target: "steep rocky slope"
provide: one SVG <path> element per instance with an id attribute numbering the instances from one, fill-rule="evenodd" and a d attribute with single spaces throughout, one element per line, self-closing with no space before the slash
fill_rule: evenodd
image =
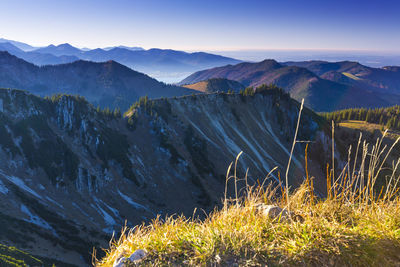
<path id="1" fill-rule="evenodd" d="M 0 97 L 0 242 L 18 247 L 38 256 L 44 256 L 80 266 L 88 264 L 93 246 L 105 247 L 113 230 L 119 231 L 126 219 L 129 226 L 154 218 L 158 213 L 162 216 L 174 213 L 192 215 L 195 207 L 209 211 L 219 204 L 224 191 L 225 175 L 228 166 L 240 151 L 245 151 L 238 165 L 238 173 L 242 176 L 249 167 L 249 182 L 253 183 L 258 179 L 262 180 L 273 167 L 278 166 L 281 171 L 285 169 L 295 128 L 299 104 L 280 91 L 271 90 L 250 96 L 235 94 L 212 94 L 153 100 L 142 99 L 127 113 L 127 119 L 97 111 L 82 98 L 66 96 L 43 99 L 21 91 L 1 89 Z M 312 140 L 325 134 L 317 133 L 320 118 L 310 111 L 305 109 L 299 134 L 299 140 Z M 298 145 L 290 174 L 290 184 L 295 185 L 303 180 L 302 156 L 305 150 Z"/>

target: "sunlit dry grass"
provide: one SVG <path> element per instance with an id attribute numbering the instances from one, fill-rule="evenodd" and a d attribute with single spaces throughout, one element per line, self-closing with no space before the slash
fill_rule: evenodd
<path id="1" fill-rule="evenodd" d="M 343 75 L 347 76 L 347 77 L 352 79 L 355 80 L 363 80 L 361 78 L 354 75 L 350 73 L 346 72 L 342 72 Z"/>
<path id="2" fill-rule="evenodd" d="M 351 120 L 347 120 L 349 121 L 344 121 L 339 123 L 340 128 L 341 127 L 359 130 L 366 131 L 372 133 L 376 131 L 379 131 L 382 135 L 384 132 L 385 127 L 381 125 L 373 123 L 371 123 L 363 121 Z M 388 130 L 385 137 L 395 140 L 400 136 L 400 132 L 393 130 Z"/>
<path id="3" fill-rule="evenodd" d="M 275 185 L 266 183 L 256 187 L 247 185 L 242 195 L 236 187 L 236 163 L 230 166 L 227 175 L 227 182 L 235 182 L 235 199 L 225 198 L 222 209 L 212 211 L 205 220 L 181 216 L 158 218 L 148 225 L 141 225 L 131 229 L 124 228 L 120 240 L 112 240 L 104 258 L 95 262 L 96 266 L 112 266 L 115 260 L 123 255 L 128 256 L 137 249 L 145 249 L 149 254 L 140 265 L 150 265 L 231 266 L 235 264 L 242 266 L 373 266 L 400 266 L 400 208 L 398 167 L 400 160 L 392 164 L 391 172 L 382 176 L 382 170 L 387 168 L 386 161 L 399 140 L 394 143 L 392 147 L 385 147 L 379 139 L 373 146 L 363 142 L 360 135 L 360 140 L 356 148 L 349 148 L 349 156 L 352 149 L 356 149 L 355 157 L 350 159 L 340 173 L 327 168 L 327 178 L 326 198 L 316 197 L 313 188 L 314 178 L 308 177 L 307 166 L 307 148 L 305 157 L 306 161 L 306 179 L 301 186 L 287 195 L 286 187 L 282 184 Z M 271 204 L 286 208 L 290 206 L 290 210 L 305 220 L 301 222 L 291 218 L 284 220 L 272 219 L 258 211 L 257 207 L 260 203 Z M 378 189 L 377 179 L 384 179 L 386 184 Z"/>
<path id="4" fill-rule="evenodd" d="M 344 203 L 338 199 L 310 202 L 306 186 L 302 186 L 291 195 L 292 209 L 304 217 L 304 222 L 284 221 L 280 222 L 264 217 L 256 211 L 255 204 L 265 201 L 264 195 L 254 199 L 255 193 L 238 205 L 232 203 L 228 208 L 211 213 L 207 219 L 202 221 L 178 217 L 174 218 L 170 217 L 164 220 L 157 219 L 147 226 L 142 225 L 130 230 L 124 229 L 124 233 L 120 239 L 112 242 L 105 258 L 98 262 L 98 266 L 111 266 L 117 257 L 124 255 L 128 256 L 137 249 L 146 249 L 150 254 L 143 264 L 166 264 L 209 265 L 213 263 L 230 264 L 236 262 L 242 265 L 274 264 L 281 265 L 316 265 L 371 266 L 378 263 L 382 266 L 395 266 L 400 260 L 400 204 L 398 198 L 390 201 L 380 200 L 370 204 Z M 276 201 L 267 198 L 267 203 L 284 205 L 281 199 Z"/>

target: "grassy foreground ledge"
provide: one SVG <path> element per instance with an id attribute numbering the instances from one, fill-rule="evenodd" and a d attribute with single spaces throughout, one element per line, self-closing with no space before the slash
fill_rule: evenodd
<path id="1" fill-rule="evenodd" d="M 313 178 L 307 177 L 302 186 L 289 194 L 281 184 L 246 188 L 244 194 L 233 199 L 225 199 L 223 208 L 214 211 L 204 220 L 188 218 L 181 216 L 168 217 L 163 220 L 158 218 L 148 225 L 141 225 L 131 229 L 124 228 L 120 240 L 112 240 L 104 258 L 96 261 L 95 266 L 113 266 L 114 261 L 123 255 L 127 257 L 137 249 L 145 249 L 149 255 L 139 264 L 143 266 L 235 266 L 400 266 L 400 221 L 399 172 L 400 159 L 392 164 L 389 172 L 385 162 L 398 140 L 390 148 L 382 147 L 382 140 L 378 139 L 375 145 L 369 146 L 360 138 L 355 159 L 347 163 L 341 173 L 335 178 L 333 170 L 327 172 L 327 186 L 325 199 L 314 196 Z M 259 212 L 256 207 L 261 203 L 272 204 L 285 208 L 302 217 L 304 221 L 272 219 Z M 227 181 L 233 177 L 236 184 L 237 177 L 229 176 L 228 169 Z"/>
<path id="2" fill-rule="evenodd" d="M 400 203 L 398 199 L 387 201 L 379 201 L 369 204 L 358 204 L 344 203 L 337 199 L 320 201 L 311 205 L 307 202 L 306 191 L 304 186 L 291 196 L 292 209 L 303 216 L 305 222 L 278 222 L 267 218 L 258 213 L 254 206 L 255 202 L 264 201 L 264 196 L 250 198 L 240 205 L 231 205 L 225 210 L 215 211 L 203 222 L 180 217 L 176 218 L 169 217 L 163 222 L 158 219 L 147 226 L 140 226 L 125 232 L 118 241 L 113 242 L 105 258 L 97 262 L 97 266 L 112 266 L 116 258 L 122 254 L 129 255 L 139 248 L 145 249 L 150 253 L 142 264 L 149 265 L 185 264 L 190 265 L 231 265 L 235 263 L 252 266 L 267 265 L 334 266 L 398 266 L 400 261 Z M 272 202 L 270 198 L 267 203 Z"/>

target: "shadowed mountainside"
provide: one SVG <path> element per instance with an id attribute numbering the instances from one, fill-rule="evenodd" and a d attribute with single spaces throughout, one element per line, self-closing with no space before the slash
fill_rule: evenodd
<path id="1" fill-rule="evenodd" d="M 1 89 L 0 94 L 0 230 L 1 242 L 21 248 L 35 255 L 42 256 L 81 266 L 89 262 L 92 248 L 106 245 L 113 230 L 119 230 L 127 219 L 129 227 L 151 219 L 158 215 L 181 213 L 191 216 L 195 207 L 209 211 L 219 204 L 224 190 L 226 168 L 240 151 L 245 151 L 238 166 L 243 172 L 249 167 L 248 182 L 254 183 L 277 165 L 280 170 L 285 169 L 296 122 L 299 104 L 277 89 L 246 96 L 238 94 L 205 94 L 167 99 L 151 100 L 143 98 L 132 107 L 124 118 L 97 110 L 82 98 L 67 96 L 57 96 L 47 99 L 40 98 L 22 91 Z M 299 136 L 303 140 L 327 139 L 322 132 L 318 132 L 321 118 L 309 110 L 305 110 Z M 302 182 L 304 173 L 302 163 L 303 148 L 299 145 L 294 154 L 290 183 L 295 186 Z M 322 170 L 316 166 L 311 173 L 317 177 Z M 278 178 L 273 176 L 270 182 L 276 182 Z M 316 188 L 322 182 L 315 180 Z M 230 187 L 229 194 L 235 192 Z"/>
<path id="2" fill-rule="evenodd" d="M 362 65 L 357 62 L 347 61 L 337 62 L 315 61 L 307 61 L 305 62 L 285 62 L 284 65 L 303 67 L 326 79 L 333 81 L 337 81 L 345 84 L 354 85 L 372 90 L 382 94 L 387 93 L 396 94 L 400 94 L 400 76 L 399 67 L 392 67 L 374 68 Z"/>
<path id="3" fill-rule="evenodd" d="M 94 49 L 79 49 L 67 43 L 56 46 L 50 45 L 46 47 L 29 49 L 29 51 L 25 51 L 15 46 L 26 47 L 17 42 L 5 40 L 0 45 L 0 51 L 7 51 L 11 54 L 16 56 L 36 65 L 50 65 L 66 63 L 70 63 L 80 59 L 97 62 L 102 62 L 112 60 L 138 71 L 143 72 L 151 76 L 169 83 L 178 81 L 193 72 L 212 67 L 239 63 L 240 61 L 235 59 L 213 54 L 201 52 L 187 53 L 187 52 L 168 49 L 162 49 L 154 48 L 146 50 L 135 47 L 126 47 L 122 46 L 105 48 L 105 49 L 98 48 Z"/>
<path id="4" fill-rule="evenodd" d="M 167 85 L 152 78 L 144 74 L 134 71 L 127 67 L 113 61 L 97 63 L 80 60 L 72 63 L 39 67 L 13 56 L 6 52 L 0 52 L 0 87 L 21 89 L 30 91 L 41 96 L 50 95 L 58 93 L 71 94 L 75 94 L 83 96 L 96 106 L 115 108 L 118 107 L 122 110 L 128 109 L 130 105 L 141 97 L 146 95 L 151 98 L 168 97 L 189 94 L 195 92 L 189 89 L 171 85 Z"/>

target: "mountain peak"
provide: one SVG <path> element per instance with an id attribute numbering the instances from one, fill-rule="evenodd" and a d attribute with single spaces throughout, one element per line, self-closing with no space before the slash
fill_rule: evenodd
<path id="1" fill-rule="evenodd" d="M 16 57 L 12 55 L 7 51 L 0 51 L 0 58 L 1 58 L 5 57 L 3 58 L 10 57 L 15 57 L 16 59 Z"/>
<path id="2" fill-rule="evenodd" d="M 39 67 L 11 55 L 7 52 L 0 52 L 0 70 L 1 74 L 0 87 L 9 88 L 18 88 L 26 90 L 39 95 L 51 95 L 59 93 L 74 95 L 78 94 L 87 98 L 93 105 L 97 106 L 114 108 L 118 107 L 125 110 L 142 96 L 146 95 L 153 98 L 184 95 L 193 93 L 193 91 L 186 88 L 164 84 L 142 73 L 133 70 L 113 60 L 98 62 L 94 62 L 83 60 L 79 60 L 69 63 Z M 40 83 L 40 87 L 36 86 Z M 15 73 L 19 74 L 17 77 Z"/>
<path id="3" fill-rule="evenodd" d="M 279 64 L 276 60 L 272 59 L 265 59 L 260 62 L 259 63 L 261 64 L 266 63 L 270 63 Z"/>
<path id="4" fill-rule="evenodd" d="M 23 51 L 11 43 L 9 42 L 3 42 L 5 43 L 0 43 L 0 51 L 9 51 L 16 52 L 20 52 Z"/>
<path id="5" fill-rule="evenodd" d="M 74 47 L 68 43 L 64 43 L 59 45 L 56 47 L 63 48 L 76 48 Z"/>
<path id="6" fill-rule="evenodd" d="M 5 73 L 9 72 L 20 73 L 22 68 L 23 69 L 28 69 L 33 72 L 34 72 L 37 67 L 33 64 L 26 61 L 15 56 L 15 55 L 11 54 L 7 51 L 0 51 L 0 68 L 3 75 L 8 75 Z M 12 87 L 17 88 L 17 86 L 9 86 L 7 87 Z M 25 88 L 20 88 L 23 89 L 27 89 Z"/>
<path id="7" fill-rule="evenodd" d="M 25 64 L 34 65 L 31 63 L 27 62 L 22 59 L 19 58 L 14 55 L 13 55 L 7 51 L 0 51 L 0 59 L 5 59 L 9 61 L 9 63 L 11 59 L 12 60 L 27 63 Z"/>
<path id="8" fill-rule="evenodd" d="M 274 67 L 282 67 L 282 65 L 275 60 L 273 59 L 266 59 L 262 61 L 257 64 L 267 66 Z"/>
<path id="9" fill-rule="evenodd" d="M 133 47 L 121 45 L 118 46 L 104 47 L 103 50 L 108 51 L 118 48 L 119 49 L 123 49 L 133 51 L 141 51 L 145 50 L 141 47 Z"/>
<path id="10" fill-rule="evenodd" d="M 56 56 L 76 56 L 83 52 L 79 49 L 73 46 L 68 43 L 63 43 L 65 44 L 56 45 L 58 46 L 52 44 L 46 47 L 35 50 L 35 52 L 41 53 L 44 54 L 52 54 Z"/>
<path id="11" fill-rule="evenodd" d="M 35 49 L 35 48 L 28 44 L 16 41 L 6 39 L 2 38 L 0 38 L 0 43 L 9 43 L 13 45 L 19 49 L 25 51 L 31 51 Z"/>

